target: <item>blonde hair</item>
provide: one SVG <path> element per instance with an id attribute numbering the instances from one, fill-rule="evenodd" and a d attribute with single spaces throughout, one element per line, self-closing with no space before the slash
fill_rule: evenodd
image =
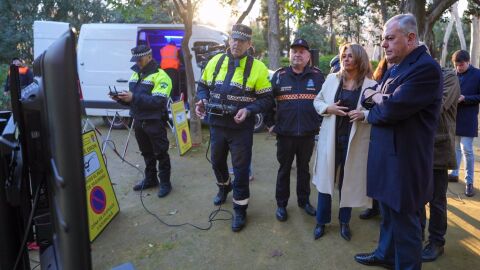
<path id="1" fill-rule="evenodd" d="M 367 54 L 365 50 L 361 45 L 353 43 L 347 43 L 339 47 L 341 48 L 339 50 L 340 64 L 341 68 L 337 75 L 340 78 L 344 79 L 344 68 L 343 63 L 341 60 L 341 55 L 349 48 L 351 50 L 354 62 L 358 71 L 356 81 L 354 87 L 356 88 L 360 87 L 363 83 L 365 77 L 371 78 L 372 74 L 372 68 Z"/>

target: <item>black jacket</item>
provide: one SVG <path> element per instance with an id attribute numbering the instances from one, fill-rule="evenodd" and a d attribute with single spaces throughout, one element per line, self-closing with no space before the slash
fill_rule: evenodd
<path id="1" fill-rule="evenodd" d="M 315 110 L 313 105 L 313 101 L 321 89 L 325 79 L 320 70 L 316 68 L 306 67 L 302 74 L 295 74 L 290 66 L 277 70 L 271 78 L 273 93 L 277 106 L 266 115 L 265 124 L 270 127 L 275 125 L 273 132 L 279 135 L 292 136 L 299 136 L 314 135 L 318 133 L 321 122 L 321 118 Z"/>

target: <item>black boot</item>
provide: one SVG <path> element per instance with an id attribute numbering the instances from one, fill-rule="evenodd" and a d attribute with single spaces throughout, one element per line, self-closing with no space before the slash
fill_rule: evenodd
<path id="1" fill-rule="evenodd" d="M 234 216 L 232 222 L 232 231 L 234 232 L 238 232 L 242 230 L 245 226 L 246 222 L 246 210 L 240 209 L 234 209 Z"/>
<path id="2" fill-rule="evenodd" d="M 348 223 L 341 223 L 340 226 L 340 233 L 342 237 L 343 238 L 347 241 L 350 241 L 351 239 L 351 233 L 350 228 Z"/>
<path id="3" fill-rule="evenodd" d="M 316 240 L 323 236 L 325 232 L 325 225 L 317 224 L 314 230 L 314 239 Z"/>
<path id="4" fill-rule="evenodd" d="M 214 197 L 213 202 L 216 206 L 223 204 L 225 202 L 229 192 L 232 190 L 232 186 L 231 183 L 227 185 L 218 185 L 219 189 L 219 190 L 216 196 Z"/>
<path id="5" fill-rule="evenodd" d="M 425 262 L 430 262 L 434 261 L 440 256 L 444 253 L 444 249 L 443 245 L 437 245 L 436 243 L 430 242 L 424 247 L 424 248 L 422 251 L 422 261 Z"/>
<path id="6" fill-rule="evenodd" d="M 362 211 L 360 215 L 359 214 L 360 219 L 370 219 L 380 214 L 380 213 L 378 209 L 370 208 L 368 208 L 363 211 Z"/>
<path id="7" fill-rule="evenodd" d="M 166 196 L 171 192 L 172 188 L 171 181 L 170 183 L 170 178 L 171 172 L 169 158 L 167 161 L 167 166 L 163 165 L 164 166 L 160 166 L 160 165 L 164 163 L 159 163 L 159 170 L 158 176 L 160 180 L 160 187 L 158 192 L 157 195 L 160 199 Z"/>
<path id="8" fill-rule="evenodd" d="M 155 178 L 146 178 L 137 183 L 133 188 L 134 191 L 138 191 L 147 189 L 152 188 L 158 186 L 158 180 L 155 176 Z"/>
<path id="9" fill-rule="evenodd" d="M 282 222 L 286 221 L 288 217 L 287 211 L 285 207 L 278 207 L 276 211 L 276 216 L 277 220 L 281 221 Z"/>
<path id="10" fill-rule="evenodd" d="M 303 205 L 297 205 L 301 208 L 304 209 L 307 214 L 311 216 L 315 216 L 316 214 L 316 209 L 308 202 Z"/>
<path id="11" fill-rule="evenodd" d="M 155 156 L 150 153 L 142 153 L 145 163 L 145 168 L 144 170 L 145 178 L 136 184 L 133 188 L 134 191 L 139 191 L 158 186 L 159 182 L 158 177 L 157 179 L 156 161 Z"/>
<path id="12" fill-rule="evenodd" d="M 161 183 L 160 186 L 159 190 L 157 194 L 158 197 L 161 198 L 165 197 L 171 192 L 172 188 L 171 183 L 169 182 L 165 183 Z"/>

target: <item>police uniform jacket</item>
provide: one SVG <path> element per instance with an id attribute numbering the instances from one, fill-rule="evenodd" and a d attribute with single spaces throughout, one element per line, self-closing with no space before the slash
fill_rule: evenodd
<path id="1" fill-rule="evenodd" d="M 321 116 L 314 110 L 313 101 L 321 89 L 325 80 L 323 75 L 319 69 L 313 68 L 307 66 L 302 74 L 295 74 L 291 67 L 282 68 L 276 71 L 272 77 L 271 81 L 272 85 L 273 95 L 276 101 L 276 111 L 272 110 L 266 117 L 265 122 L 267 126 L 275 126 L 273 130 L 276 134 L 290 136 L 296 136 L 315 135 L 318 133 L 321 122 Z"/>
<path id="2" fill-rule="evenodd" d="M 253 60 L 251 71 L 245 86 L 245 90 L 242 92 L 243 77 L 247 60 L 246 55 L 239 59 L 234 59 L 230 52 L 228 52 L 222 63 L 214 82 L 212 83 L 213 77 L 217 63 L 221 58 L 222 54 L 215 55 L 207 64 L 197 88 L 197 98 L 209 100 L 208 102 L 236 106 L 238 109 L 245 108 L 251 113 L 244 122 L 238 124 L 233 120 L 234 115 L 226 115 L 222 116 L 212 115 L 207 115 L 207 120 L 210 125 L 238 129 L 253 129 L 255 123 L 254 114 L 265 112 L 270 109 L 273 105 L 272 93 L 268 70 L 262 62 L 256 59 Z"/>
<path id="3" fill-rule="evenodd" d="M 167 74 L 163 70 L 159 69 L 158 64 L 153 60 L 142 69 L 135 65 L 132 67 L 133 73 L 129 81 L 129 89 L 133 94 L 132 101 L 128 104 L 123 105 L 130 105 L 130 116 L 135 118 L 136 120 L 159 119 L 168 119 L 167 103 L 172 86 L 171 80 Z"/>

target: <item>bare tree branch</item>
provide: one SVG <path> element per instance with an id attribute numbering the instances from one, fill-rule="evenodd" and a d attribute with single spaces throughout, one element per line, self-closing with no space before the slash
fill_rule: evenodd
<path id="1" fill-rule="evenodd" d="M 436 2 L 439 4 L 435 5 L 432 5 L 431 9 L 428 10 L 426 18 L 429 23 L 432 23 L 438 20 L 444 12 L 446 10 L 450 8 L 454 3 L 458 1 L 459 0 L 443 0 L 445 1 L 440 1 Z"/>
<path id="2" fill-rule="evenodd" d="M 179 4 L 181 5 L 183 9 L 187 9 L 187 7 L 186 7 L 184 2 L 182 0 L 178 0 Z M 188 4 L 189 0 L 188 2 L 187 0 L 187 6 Z"/>
<path id="3" fill-rule="evenodd" d="M 249 6 L 247 8 L 238 19 L 236 23 L 237 24 L 241 24 L 246 17 L 250 12 L 252 8 L 256 1 L 257 0 L 251 0 Z"/>

